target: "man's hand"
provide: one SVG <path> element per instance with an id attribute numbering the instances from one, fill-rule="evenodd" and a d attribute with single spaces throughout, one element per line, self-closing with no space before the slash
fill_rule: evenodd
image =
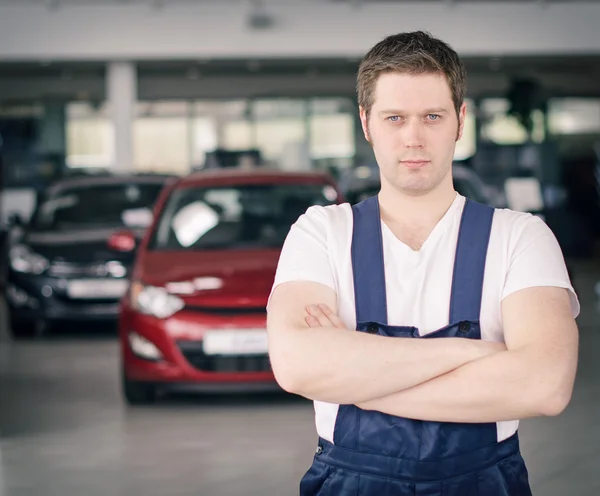
<path id="1" fill-rule="evenodd" d="M 314 305 L 310 305 L 306 307 L 306 314 L 305 320 L 309 327 L 313 328 L 320 327 L 332 327 L 344 329 L 345 325 L 336 313 L 331 310 L 326 304 L 318 304 Z"/>
<path id="2" fill-rule="evenodd" d="M 338 315 L 325 304 L 307 305 L 305 320 L 309 328 L 328 327 L 346 328 Z M 483 348 L 487 348 L 491 352 L 487 354 L 491 355 L 496 352 L 506 351 L 507 349 L 505 344 L 501 342 L 479 341 L 476 343 Z"/>
<path id="3" fill-rule="evenodd" d="M 403 417 L 430 421 L 479 423 L 521 419 L 543 415 L 559 415 L 569 402 L 574 379 L 577 360 L 577 329 L 571 314 L 568 294 L 564 289 L 552 287 L 540 287 L 522 290 L 506 298 L 503 304 L 503 317 L 508 350 L 466 364 L 450 372 L 411 388 L 383 397 L 365 402 L 359 401 L 353 403 L 362 409 L 377 411 Z M 311 326 L 318 326 L 322 322 L 332 322 L 331 310 L 317 314 L 312 306 L 306 321 Z"/>
<path id="4" fill-rule="evenodd" d="M 339 404 L 354 404 L 379 398 L 418 385 L 449 372 L 465 364 L 497 352 L 495 345 L 462 338 L 418 339 L 380 336 L 355 331 L 342 323 L 337 314 L 337 295 L 332 289 L 321 284 L 307 281 L 291 281 L 279 285 L 273 290 L 267 310 L 267 330 L 269 338 L 269 355 L 276 380 L 283 389 L 310 399 Z"/>

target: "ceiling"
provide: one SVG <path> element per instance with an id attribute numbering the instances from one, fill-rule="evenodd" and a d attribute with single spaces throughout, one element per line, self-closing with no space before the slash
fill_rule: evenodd
<path id="1" fill-rule="evenodd" d="M 530 4 L 583 3 L 600 3 L 600 0 L 249 0 L 126 0 L 0 0 L 0 5 L 37 5 L 50 7 L 65 6 L 84 6 L 145 4 L 164 7 L 176 4 L 217 4 L 221 5 L 225 3 L 234 4 L 252 3 L 266 5 L 271 4 L 276 5 L 300 3 L 345 3 L 355 5 L 362 5 L 382 3 L 437 3 L 460 4 L 485 3 L 511 3 Z"/>

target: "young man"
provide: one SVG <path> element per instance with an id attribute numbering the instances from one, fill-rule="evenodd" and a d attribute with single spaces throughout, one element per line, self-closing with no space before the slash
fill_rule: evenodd
<path id="1" fill-rule="evenodd" d="M 283 389 L 314 400 L 319 441 L 313 463 L 300 484 L 301 495 L 529 496 L 528 473 L 518 449 L 517 419 L 558 415 L 569 403 L 576 370 L 578 334 L 574 319 L 580 310 L 556 239 L 542 220 L 528 214 L 495 209 L 466 200 L 453 189 L 451 167 L 456 141 L 461 138 L 465 117 L 466 72 L 458 56 L 448 45 L 421 31 L 390 36 L 371 49 L 360 65 L 357 87 L 361 121 L 366 139 L 371 143 L 380 169 L 381 187 L 379 195 L 354 206 L 311 207 L 293 226 L 284 245 L 268 307 L 270 355 L 275 376 Z"/>

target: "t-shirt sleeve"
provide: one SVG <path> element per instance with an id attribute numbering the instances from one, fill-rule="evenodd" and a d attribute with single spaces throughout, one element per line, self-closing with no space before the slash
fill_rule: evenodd
<path id="1" fill-rule="evenodd" d="M 549 286 L 565 288 L 569 291 L 573 316 L 578 317 L 580 309 L 580 304 L 572 285 L 563 254 L 555 236 L 546 223 L 537 216 L 528 216 L 519 230 L 511 250 L 511 257 L 507 273 L 502 297 L 503 299 L 516 291 L 530 287 Z"/>
<path id="2" fill-rule="evenodd" d="M 322 284 L 336 290 L 335 279 L 329 256 L 327 238 L 327 216 L 326 207 L 318 206 L 312 206 L 293 224 L 284 242 L 279 259 L 273 286 L 269 300 L 275 288 L 282 283 L 294 281 L 309 281 Z"/>

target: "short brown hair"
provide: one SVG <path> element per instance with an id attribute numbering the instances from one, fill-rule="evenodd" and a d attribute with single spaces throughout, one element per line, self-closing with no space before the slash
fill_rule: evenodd
<path id="1" fill-rule="evenodd" d="M 361 62 L 358 70 L 357 83 L 358 105 L 363 107 L 368 117 L 373 104 L 375 87 L 380 74 L 395 72 L 412 74 L 413 75 L 435 73 L 443 74 L 448 82 L 457 115 L 464 101 L 466 90 L 466 70 L 458 55 L 449 45 L 426 32 L 416 31 L 388 36 L 372 48 L 365 56 Z"/>

